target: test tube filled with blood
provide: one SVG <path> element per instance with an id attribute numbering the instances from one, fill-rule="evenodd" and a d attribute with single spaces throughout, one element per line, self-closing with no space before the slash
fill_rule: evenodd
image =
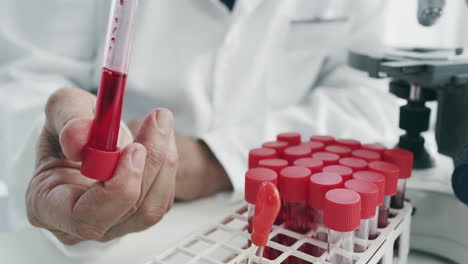
<path id="1" fill-rule="evenodd" d="M 400 173 L 398 181 L 397 193 L 392 199 L 391 203 L 391 207 L 397 209 L 401 209 L 404 207 L 406 186 L 407 179 L 411 177 L 412 170 L 414 157 L 413 153 L 409 151 L 404 149 L 400 149 L 396 148 L 397 149 L 392 149 L 386 150 L 383 154 L 383 159 L 388 162 L 395 164 L 396 166 L 400 168 Z"/>
<path id="2" fill-rule="evenodd" d="M 278 157 L 276 150 L 268 148 L 256 148 L 251 150 L 250 149 L 248 156 L 248 165 L 249 169 L 255 168 L 258 167 L 258 162 L 265 159 L 273 159 Z"/>
<path id="3" fill-rule="evenodd" d="M 104 62 L 98 94 L 96 106 L 96 112 L 90 133 L 88 137 L 88 142 L 82 152 L 82 158 L 81 173 L 90 178 L 103 181 L 109 180 L 112 176 L 120 156 L 120 150 L 117 145 L 119 133 L 127 76 L 133 37 L 135 29 L 135 20 L 138 4 L 138 0 L 113 0 L 111 7 L 107 38 L 105 49 Z"/>
<path id="4" fill-rule="evenodd" d="M 325 146 L 330 145 L 335 143 L 335 138 L 331 136 L 323 135 L 314 135 L 316 136 L 311 136 L 310 139 L 311 142 L 320 142 L 324 144 Z"/>
<path id="5" fill-rule="evenodd" d="M 289 146 L 295 146 L 301 144 L 301 134 L 296 132 L 288 132 L 286 133 L 282 133 L 277 135 L 277 141 L 283 142 L 287 142 Z"/>

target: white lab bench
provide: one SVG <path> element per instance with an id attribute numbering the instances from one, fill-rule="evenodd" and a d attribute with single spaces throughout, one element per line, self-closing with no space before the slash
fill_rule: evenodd
<path id="1" fill-rule="evenodd" d="M 239 203 L 231 202 L 229 195 L 221 194 L 213 197 L 193 202 L 183 203 L 177 203 L 168 215 L 156 226 L 144 232 L 129 235 L 123 238 L 120 243 L 97 258 L 89 259 L 70 259 L 66 257 L 35 227 L 18 232 L 0 234 L 0 264 L 29 264 L 33 263 L 64 264 L 70 263 L 75 264 L 103 264 L 107 263 L 118 264 L 144 264 L 155 256 L 172 246 L 189 234 L 208 225 L 212 224 L 239 207 Z M 411 253 L 409 264 L 432 264 L 447 263 L 420 253 Z"/>

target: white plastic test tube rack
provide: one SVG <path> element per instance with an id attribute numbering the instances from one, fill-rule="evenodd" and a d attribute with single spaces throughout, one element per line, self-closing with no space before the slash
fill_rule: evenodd
<path id="1" fill-rule="evenodd" d="M 249 252 L 248 243 L 249 235 L 246 229 L 247 225 L 247 206 L 245 205 L 219 223 L 191 236 L 184 240 L 176 247 L 169 249 L 146 264 L 220 264 L 224 263 L 233 264 L 246 264 Z M 406 264 L 409 252 L 410 231 L 412 207 L 409 203 L 405 203 L 405 208 L 398 210 L 390 209 L 391 216 L 388 227 L 379 230 L 379 236 L 375 239 L 369 241 L 369 247 L 364 253 L 354 253 L 354 264 L 377 264 L 381 259 L 383 264 Z M 262 263 L 280 264 L 290 256 L 294 256 L 314 264 L 327 264 L 327 244 L 312 238 L 313 232 L 303 235 L 284 229 L 280 226 L 275 226 L 270 235 L 270 239 L 280 234 L 288 236 L 297 240 L 292 246 L 288 247 L 269 240 L 268 246 L 282 252 L 280 256 L 273 260 L 263 258 Z M 325 249 L 325 252 L 319 257 L 314 257 L 301 251 L 307 243 Z M 399 237 L 399 252 L 394 252 L 394 245 Z M 340 254 L 339 250 L 333 252 L 333 254 Z"/>

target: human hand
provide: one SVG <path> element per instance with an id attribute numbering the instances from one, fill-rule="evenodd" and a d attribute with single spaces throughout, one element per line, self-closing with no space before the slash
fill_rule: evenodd
<path id="1" fill-rule="evenodd" d="M 65 88 L 57 91 L 49 98 L 46 108 L 46 122 L 37 146 L 36 170 L 30 182 L 26 195 L 27 211 L 29 220 L 33 225 L 49 230 L 64 244 L 72 245 L 85 240 L 107 241 L 130 233 L 144 230 L 159 222 L 171 206 L 174 198 L 175 180 L 178 164 L 178 156 L 173 129 L 173 118 L 171 112 L 165 109 L 158 109 L 151 112 L 144 121 L 135 138 L 121 130 L 118 145 L 123 150 L 113 178 L 106 182 L 98 182 L 80 175 L 81 150 L 86 144 L 92 122 L 95 97 L 85 91 L 74 88 Z"/>

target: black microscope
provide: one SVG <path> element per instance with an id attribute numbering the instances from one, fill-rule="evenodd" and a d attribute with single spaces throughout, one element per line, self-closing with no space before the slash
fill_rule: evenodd
<path id="1" fill-rule="evenodd" d="M 437 101 L 438 106 L 435 132 L 438 152 L 452 158 L 456 164 L 456 168 L 452 176 L 452 185 L 456 196 L 463 202 L 468 205 L 468 148 L 464 150 L 468 145 L 468 60 L 451 59 L 463 53 L 463 48 L 450 50 L 416 49 L 401 50 L 400 55 L 388 55 L 363 53 L 356 51 L 350 51 L 348 58 L 348 62 L 351 67 L 367 72 L 371 78 L 390 78 L 390 92 L 400 98 L 404 99 L 408 102 L 400 108 L 399 127 L 404 130 L 405 134 L 401 135 L 396 146 L 413 151 L 415 158 L 414 169 L 425 169 L 435 167 L 434 160 L 425 147 L 425 141 L 421 133 L 429 129 L 431 109 L 426 106 L 426 102 Z M 418 23 L 424 26 L 432 26 L 443 13 L 445 0 L 419 0 L 418 11 Z M 430 54 L 441 53 L 449 54 L 446 58 L 431 58 Z M 406 53 L 423 55 L 418 58 L 402 55 Z"/>

